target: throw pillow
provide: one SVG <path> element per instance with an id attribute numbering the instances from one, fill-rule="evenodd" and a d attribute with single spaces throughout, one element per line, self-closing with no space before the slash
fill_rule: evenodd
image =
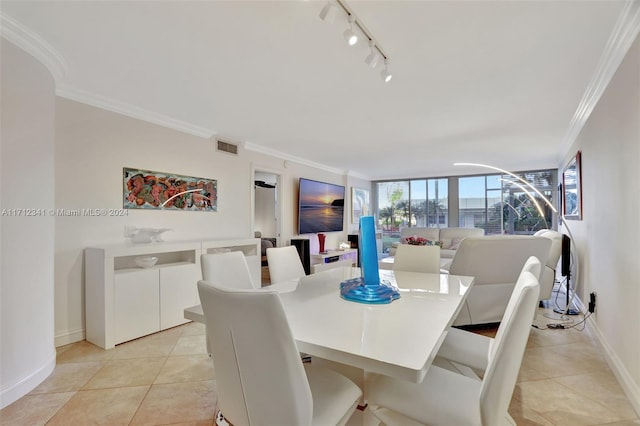
<path id="1" fill-rule="evenodd" d="M 449 245 L 448 249 L 453 250 L 457 250 L 463 238 L 454 238 L 451 240 L 451 244 Z"/>

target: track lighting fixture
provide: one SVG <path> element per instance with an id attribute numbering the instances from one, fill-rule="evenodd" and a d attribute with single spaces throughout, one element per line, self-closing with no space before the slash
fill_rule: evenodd
<path id="1" fill-rule="evenodd" d="M 353 24 L 355 21 L 355 17 L 354 19 L 353 15 L 349 15 L 349 26 L 347 30 L 343 33 L 344 38 L 345 38 L 350 46 L 352 46 L 356 44 L 358 40 L 358 36 L 354 33 L 353 28 Z"/>
<path id="2" fill-rule="evenodd" d="M 336 14 L 335 11 L 336 11 L 335 4 L 332 0 L 329 0 L 322 9 L 319 15 L 322 20 L 326 22 L 333 23 Z"/>
<path id="3" fill-rule="evenodd" d="M 388 57 L 384 52 L 380 45 L 357 17 L 348 5 L 345 0 L 328 0 L 320 12 L 319 17 L 324 21 L 329 22 L 333 19 L 332 12 L 336 9 L 341 9 L 347 17 L 349 26 L 343 33 L 344 37 L 348 42 L 351 47 L 356 44 L 358 40 L 358 36 L 357 31 L 363 34 L 369 41 L 369 45 L 371 50 L 364 60 L 366 64 L 373 68 L 377 66 L 378 62 L 383 59 L 386 67 L 382 70 L 381 75 L 385 83 L 390 81 L 392 76 L 388 69 Z"/>
<path id="4" fill-rule="evenodd" d="M 385 58 L 384 63 L 385 64 L 384 68 L 381 73 L 381 76 L 383 80 L 385 83 L 389 82 L 392 78 L 392 74 L 389 72 L 388 67 L 389 62 L 388 58 Z"/>
<path id="5" fill-rule="evenodd" d="M 366 56 L 365 61 L 366 64 L 373 68 L 377 66 L 379 58 L 378 52 L 377 52 L 374 41 L 373 40 L 369 40 L 369 45 L 371 50 L 370 54 Z"/>

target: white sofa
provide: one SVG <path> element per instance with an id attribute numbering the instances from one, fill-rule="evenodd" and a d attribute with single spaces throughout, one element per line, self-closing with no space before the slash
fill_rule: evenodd
<path id="1" fill-rule="evenodd" d="M 551 245 L 551 239 L 537 236 L 495 235 L 479 237 L 467 237 L 461 243 L 454 256 L 448 269 L 450 274 L 457 275 L 474 276 L 475 280 L 466 301 L 453 325 L 468 325 L 492 323 L 501 321 L 519 275 L 525 263 L 530 256 L 536 256 L 542 265 L 546 263 Z M 541 267 L 541 276 L 543 272 Z"/>
<path id="2" fill-rule="evenodd" d="M 479 228 L 442 228 L 420 227 L 409 227 L 401 230 L 401 242 L 392 244 L 389 252 L 389 256 L 394 256 L 396 248 L 406 237 L 415 236 L 425 238 L 429 240 L 442 242 L 441 253 L 441 258 L 453 258 L 460 243 L 465 237 L 478 237 L 484 235 L 484 230 Z"/>
<path id="3" fill-rule="evenodd" d="M 540 300 L 547 300 L 551 298 L 555 280 L 555 275 L 557 266 L 562 253 L 562 243 L 563 233 L 551 230 L 545 229 L 536 232 L 534 235 L 551 239 L 551 246 L 546 264 L 542 262 L 543 268 L 540 283 Z"/>

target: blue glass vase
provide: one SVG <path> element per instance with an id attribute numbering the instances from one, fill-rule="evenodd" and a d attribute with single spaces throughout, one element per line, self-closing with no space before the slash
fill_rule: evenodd
<path id="1" fill-rule="evenodd" d="M 347 300 L 360 303 L 375 304 L 388 304 L 400 297 L 400 292 L 394 287 L 380 282 L 375 234 L 375 225 L 373 216 L 364 216 L 360 218 L 360 229 L 361 267 L 363 276 L 341 282 L 340 286 L 341 297 Z"/>

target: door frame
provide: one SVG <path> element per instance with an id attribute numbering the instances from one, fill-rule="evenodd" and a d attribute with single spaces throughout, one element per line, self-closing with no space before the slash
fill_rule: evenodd
<path id="1" fill-rule="evenodd" d="M 276 176 L 275 201 L 276 206 L 275 210 L 276 220 L 276 246 L 279 246 L 282 232 L 283 205 L 282 198 L 282 171 L 268 167 L 254 164 L 252 162 L 251 167 L 251 203 L 250 201 L 251 215 L 250 223 L 251 229 L 251 235 L 254 235 L 255 231 L 255 187 L 256 173 L 268 173 Z"/>

